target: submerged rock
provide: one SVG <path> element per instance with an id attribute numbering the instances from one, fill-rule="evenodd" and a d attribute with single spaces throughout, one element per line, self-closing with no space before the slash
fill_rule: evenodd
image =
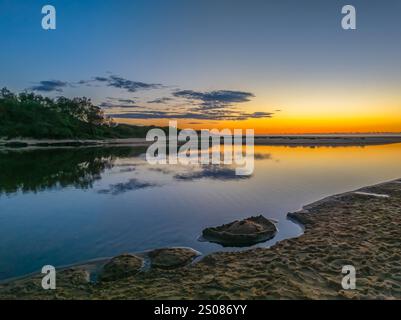
<path id="1" fill-rule="evenodd" d="M 149 252 L 149 257 L 151 261 L 151 268 L 170 269 L 180 267 L 190 263 L 193 259 L 199 255 L 199 253 L 189 248 L 164 248 L 158 249 Z"/>
<path id="2" fill-rule="evenodd" d="M 204 229 L 202 234 L 205 239 L 211 242 L 215 242 L 225 246 L 249 246 L 257 243 L 266 241 L 274 237 L 277 231 L 276 226 L 271 221 L 260 215 L 261 216 L 247 218 L 243 220 L 239 221 L 238 220 L 218 227 L 212 227 Z"/>
<path id="3" fill-rule="evenodd" d="M 143 263 L 142 259 L 134 255 L 128 254 L 124 254 L 112 258 L 109 262 L 105 264 L 102 271 L 99 276 L 99 281 L 112 281 L 121 279 L 135 275 L 141 268 Z"/>

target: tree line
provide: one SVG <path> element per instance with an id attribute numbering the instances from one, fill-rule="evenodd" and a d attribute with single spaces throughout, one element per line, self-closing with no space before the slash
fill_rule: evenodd
<path id="1" fill-rule="evenodd" d="M 101 108 L 93 104 L 90 98 L 82 97 L 77 97 L 71 98 L 63 97 L 51 98 L 30 92 L 24 92 L 16 94 L 6 88 L 0 89 L 0 138 L 6 138 L 27 137 L 41 139 L 90 139 L 113 138 L 140 137 L 145 137 L 147 132 L 151 127 L 116 124 L 112 118 L 106 116 Z"/>

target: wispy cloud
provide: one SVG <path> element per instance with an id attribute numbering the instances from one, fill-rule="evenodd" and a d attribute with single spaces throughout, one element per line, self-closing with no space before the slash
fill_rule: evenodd
<path id="1" fill-rule="evenodd" d="M 122 104 L 107 102 L 101 102 L 99 105 L 100 108 L 105 109 L 116 109 L 120 108 L 125 109 L 144 109 L 145 107 L 137 105 L 131 104 Z"/>
<path id="2" fill-rule="evenodd" d="M 148 83 L 130 80 L 116 75 L 111 75 L 106 77 L 101 76 L 97 76 L 90 80 L 82 80 L 77 83 L 82 84 L 90 84 L 95 82 L 104 84 L 107 86 L 126 90 L 129 92 L 136 92 L 140 90 L 157 89 L 165 87 L 161 84 L 152 83 Z"/>
<path id="3" fill-rule="evenodd" d="M 160 104 L 167 103 L 173 100 L 173 98 L 167 97 L 161 97 L 163 98 L 159 98 L 152 100 L 148 101 L 148 103 L 156 104 Z"/>
<path id="4" fill-rule="evenodd" d="M 253 118 L 271 118 L 274 113 L 270 112 L 247 112 L 239 109 L 236 104 L 250 101 L 250 99 L 255 95 L 249 92 L 226 90 L 219 90 L 207 92 L 203 92 L 190 90 L 180 90 L 172 93 L 175 98 L 185 99 L 187 103 L 178 107 L 170 106 L 168 111 L 160 108 L 143 111 L 136 111 L 124 113 L 118 113 L 110 114 L 111 117 L 118 118 L 145 119 L 182 119 L 205 120 L 228 120 L 241 121 Z M 160 103 L 170 101 L 170 98 L 159 98 L 148 102 L 151 103 Z"/>
<path id="5" fill-rule="evenodd" d="M 107 97 L 107 100 L 112 101 L 113 101 L 124 104 L 135 104 L 136 102 L 137 101 L 133 99 L 119 98 L 111 97 Z"/>
<path id="6" fill-rule="evenodd" d="M 139 109 L 145 108 L 145 107 L 137 105 L 136 100 L 128 98 L 107 97 L 106 100 L 108 101 L 101 102 L 98 106 L 104 109 L 115 109 L 119 108 L 128 109 L 136 109 L 141 108 Z"/>
<path id="7" fill-rule="evenodd" d="M 213 112 L 171 112 L 156 110 L 148 110 L 144 111 L 121 113 L 113 113 L 108 115 L 115 118 L 145 119 L 186 119 L 209 120 L 234 120 L 241 121 L 246 120 L 250 118 L 271 118 L 273 115 L 273 113 L 267 112 L 257 112 L 253 113 L 233 111 L 229 110 L 221 110 Z"/>
<path id="8" fill-rule="evenodd" d="M 31 87 L 30 90 L 41 92 L 62 92 L 64 87 L 69 86 L 68 82 L 66 82 L 58 80 L 43 80 L 45 81 L 41 81 L 36 85 Z"/>
<path id="9" fill-rule="evenodd" d="M 238 104 L 248 102 L 256 96 L 253 93 L 244 91 L 230 90 L 197 91 L 193 90 L 176 90 L 170 92 L 171 96 L 164 96 L 150 100 L 138 94 L 133 97 L 115 97 L 111 96 L 107 97 L 105 101 L 100 103 L 99 107 L 107 110 L 108 116 L 121 119 L 125 118 L 136 119 L 176 119 L 207 120 L 211 121 L 220 120 L 224 120 L 241 121 L 250 119 L 271 118 L 275 112 L 249 112 L 239 108 Z M 161 84 L 135 81 L 111 74 L 106 76 L 96 76 L 89 80 L 82 80 L 77 82 L 71 83 L 59 80 L 49 80 L 41 81 L 36 85 L 29 89 L 42 92 L 62 92 L 65 87 L 75 87 L 81 85 L 86 85 L 94 87 L 100 87 L 105 86 L 117 89 L 123 89 L 130 93 L 146 90 L 168 88 L 168 87 Z"/>
<path id="10" fill-rule="evenodd" d="M 186 99 L 197 104 L 200 109 L 218 109 L 225 108 L 234 104 L 235 103 L 241 103 L 250 101 L 255 95 L 249 92 L 226 90 L 220 90 L 207 92 L 203 92 L 190 90 L 181 90 L 173 93 L 175 97 L 185 98 Z"/>

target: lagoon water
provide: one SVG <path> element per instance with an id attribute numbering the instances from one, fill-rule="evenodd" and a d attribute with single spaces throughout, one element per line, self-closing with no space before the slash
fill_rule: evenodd
<path id="1" fill-rule="evenodd" d="M 154 166 L 147 163 L 144 155 L 145 149 L 126 147 L 57 149 L 26 151 L 0 151 L 0 280 L 40 270 L 43 265 L 61 266 L 101 257 L 109 257 L 125 252 L 136 252 L 167 246 L 182 246 L 191 247 L 205 254 L 215 251 L 235 249 L 197 240 L 203 228 L 218 225 L 249 216 L 260 214 L 278 221 L 279 234 L 273 239 L 257 246 L 269 246 L 282 239 L 299 236 L 302 232 L 299 226 L 286 219 L 286 214 L 326 196 L 401 177 L 401 144 L 355 147 L 314 147 L 255 146 L 255 172 L 249 177 L 236 176 L 233 167 L 211 165 L 207 166 Z"/>

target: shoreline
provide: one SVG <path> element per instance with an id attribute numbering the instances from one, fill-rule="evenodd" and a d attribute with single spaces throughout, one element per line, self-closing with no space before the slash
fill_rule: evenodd
<path id="1" fill-rule="evenodd" d="M 154 142 L 147 142 L 145 138 L 110 139 L 100 140 L 78 139 L 62 139 L 58 140 L 54 139 L 16 139 L 4 140 L 6 139 L 0 139 L 0 149 L 11 150 L 41 149 L 60 148 L 87 147 L 117 146 L 147 146 Z"/>
<path id="2" fill-rule="evenodd" d="M 378 135 L 376 136 L 361 136 L 357 135 L 353 136 L 340 136 L 342 135 L 334 136 L 321 136 L 317 135 L 315 136 L 277 136 L 261 137 L 255 136 L 255 145 L 276 145 L 299 146 L 357 146 L 378 145 L 398 143 L 401 143 L 401 135 L 383 136 Z"/>
<path id="3" fill-rule="evenodd" d="M 114 298 L 129 299 L 299 299 L 347 299 L 351 298 L 366 299 L 372 298 L 393 299 L 401 299 L 401 227 L 401 179 L 390 181 L 327 197 L 306 205 L 299 211 L 287 214 L 287 218 L 295 220 L 303 226 L 304 232 L 301 236 L 281 241 L 269 248 L 259 248 L 236 252 L 218 252 L 207 255 L 195 263 L 172 270 L 147 270 L 129 278 L 102 284 L 75 280 L 71 282 L 71 272 L 59 272 L 61 288 L 53 292 L 46 292 L 40 288 L 40 275 L 0 284 L 0 299 L 6 298 L 23 299 L 110 299 Z M 341 288 L 341 267 L 346 264 L 356 265 L 357 273 L 357 289 L 348 291 Z M 82 272 L 77 265 L 74 272 Z"/>
<path id="4" fill-rule="evenodd" d="M 254 145 L 263 145 L 301 146 L 330 146 L 334 147 L 339 146 L 358 146 L 377 145 L 401 143 L 401 135 L 393 134 L 395 135 L 299 135 L 255 136 L 254 141 Z M 153 141 L 148 141 L 144 138 L 133 138 L 94 140 L 84 139 L 38 139 L 18 138 L 8 139 L 0 138 L 0 150 L 25 150 L 38 149 L 61 148 L 86 147 L 119 146 L 132 146 L 132 147 L 153 145 Z"/>

